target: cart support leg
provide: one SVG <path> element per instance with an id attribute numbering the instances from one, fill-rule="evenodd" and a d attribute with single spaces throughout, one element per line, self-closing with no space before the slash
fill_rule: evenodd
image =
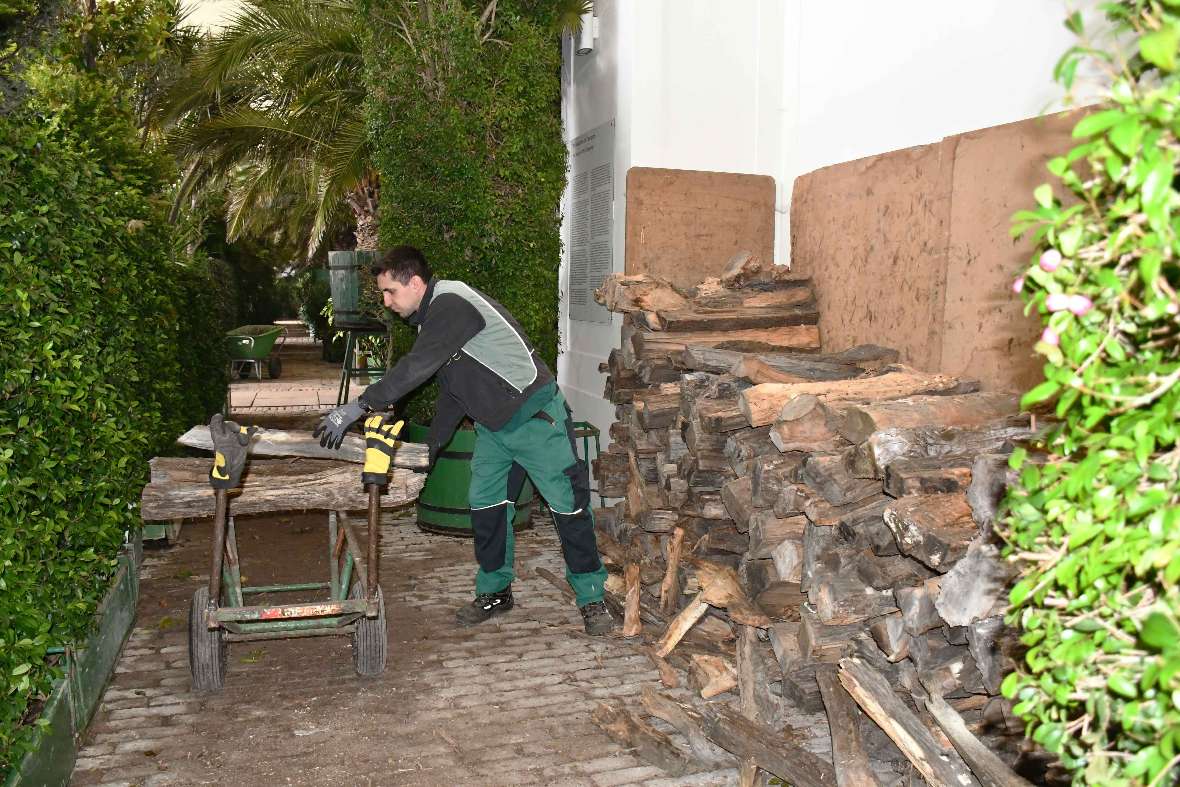
<path id="1" fill-rule="evenodd" d="M 328 518 L 330 589 L 330 598 L 335 601 L 345 599 L 345 594 L 341 592 L 340 577 L 340 564 L 339 553 L 341 545 L 337 545 L 338 533 L 338 525 L 335 511 L 328 511 Z"/>
<path id="2" fill-rule="evenodd" d="M 367 586 L 366 591 L 369 600 L 375 599 L 378 583 L 378 527 L 380 512 L 380 498 L 381 490 L 378 485 L 370 484 L 368 488 L 368 555 Z"/>
<path id="3" fill-rule="evenodd" d="M 235 606 L 244 606 L 241 577 L 240 565 L 237 547 L 235 525 L 233 516 L 228 516 L 226 528 L 225 563 L 223 574 L 223 581 L 226 586 L 226 590 L 229 603 Z"/>
<path id="4" fill-rule="evenodd" d="M 219 602 L 221 586 L 221 577 L 223 557 L 225 546 L 227 506 L 227 493 L 225 489 L 217 488 L 215 494 L 214 540 L 212 554 L 212 564 L 209 576 L 208 596 L 209 611 L 215 610 Z"/>

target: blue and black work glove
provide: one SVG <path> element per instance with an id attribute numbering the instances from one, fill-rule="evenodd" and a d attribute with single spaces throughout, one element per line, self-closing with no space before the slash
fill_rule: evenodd
<path id="1" fill-rule="evenodd" d="M 313 438 L 320 437 L 320 446 L 334 449 L 339 449 L 350 427 L 358 420 L 368 412 L 368 408 L 357 400 L 338 407 L 329 413 L 322 419 L 313 432 Z"/>
<path id="2" fill-rule="evenodd" d="M 403 420 L 392 421 L 393 417 L 381 414 L 374 414 L 365 419 L 364 428 L 366 445 L 365 460 L 362 475 L 362 481 L 365 486 L 376 485 L 383 488 L 388 485 L 388 475 L 397 442 L 398 436 L 404 424 Z"/>
<path id="3" fill-rule="evenodd" d="M 209 427 L 214 447 L 214 462 L 209 475 L 210 484 L 216 489 L 231 489 L 239 486 L 247 455 L 251 437 L 259 431 L 258 427 L 243 427 L 232 421 L 225 420 L 221 414 L 216 414 L 210 420 Z"/>

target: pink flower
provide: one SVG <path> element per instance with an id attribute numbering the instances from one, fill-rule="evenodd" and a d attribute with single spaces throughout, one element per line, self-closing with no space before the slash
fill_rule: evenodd
<path id="1" fill-rule="evenodd" d="M 1063 293 L 1051 293 L 1046 297 L 1045 304 L 1047 309 L 1051 312 L 1063 311 L 1071 308 L 1072 299 L 1070 295 Z"/>
<path id="2" fill-rule="evenodd" d="M 1059 267 L 1062 261 L 1062 254 L 1057 250 L 1051 248 L 1043 253 L 1040 258 L 1039 263 L 1042 270 L 1052 273 Z"/>
<path id="3" fill-rule="evenodd" d="M 1041 341 L 1051 346 L 1055 347 L 1059 346 L 1060 340 L 1058 335 L 1051 327 L 1046 327 L 1043 332 L 1041 337 Z"/>
<path id="4" fill-rule="evenodd" d="M 1077 316 L 1081 316 L 1087 313 L 1093 307 L 1093 303 L 1087 296 L 1076 294 L 1069 297 L 1069 310 Z"/>
<path id="5" fill-rule="evenodd" d="M 1012 291 L 1017 294 L 1021 293 L 1024 285 L 1024 277 L 1022 276 L 1017 278 L 1014 282 L 1012 286 Z"/>

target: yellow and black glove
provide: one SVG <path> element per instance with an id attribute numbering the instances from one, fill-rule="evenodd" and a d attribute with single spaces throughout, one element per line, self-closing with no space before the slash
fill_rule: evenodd
<path id="1" fill-rule="evenodd" d="M 215 453 L 214 462 L 209 475 L 210 484 L 216 489 L 232 489 L 239 485 L 247 456 L 250 439 L 258 431 L 258 427 L 243 427 L 232 421 L 225 420 L 221 414 L 215 414 L 211 419 L 209 426 Z"/>
<path id="2" fill-rule="evenodd" d="M 373 414 L 364 420 L 364 431 L 366 444 L 365 461 L 362 474 L 362 481 L 365 486 L 376 485 L 383 488 L 388 485 L 388 474 L 399 434 L 404 424 L 401 419 L 391 423 L 392 416 Z"/>

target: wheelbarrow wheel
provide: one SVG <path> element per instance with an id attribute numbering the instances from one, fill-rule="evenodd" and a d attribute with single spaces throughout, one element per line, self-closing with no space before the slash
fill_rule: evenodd
<path id="1" fill-rule="evenodd" d="M 189 663 L 193 690 L 197 692 L 217 691 L 223 688 L 227 659 L 227 650 L 223 629 L 209 629 L 205 623 L 204 612 L 207 606 L 209 597 L 207 587 L 202 587 L 194 592 L 189 611 Z"/>
<path id="2" fill-rule="evenodd" d="M 274 356 L 269 359 L 267 363 L 267 368 L 268 374 L 271 379 L 276 379 L 280 378 L 282 371 L 282 362 L 280 357 Z"/>
<path id="3" fill-rule="evenodd" d="M 377 676 L 385 671 L 387 652 L 387 633 L 385 609 L 381 591 L 379 587 L 377 591 L 378 605 L 378 615 L 374 618 L 362 617 L 357 620 L 351 636 L 355 672 L 362 676 Z M 360 582 L 354 582 L 349 597 L 356 600 L 366 598 L 364 588 Z"/>

